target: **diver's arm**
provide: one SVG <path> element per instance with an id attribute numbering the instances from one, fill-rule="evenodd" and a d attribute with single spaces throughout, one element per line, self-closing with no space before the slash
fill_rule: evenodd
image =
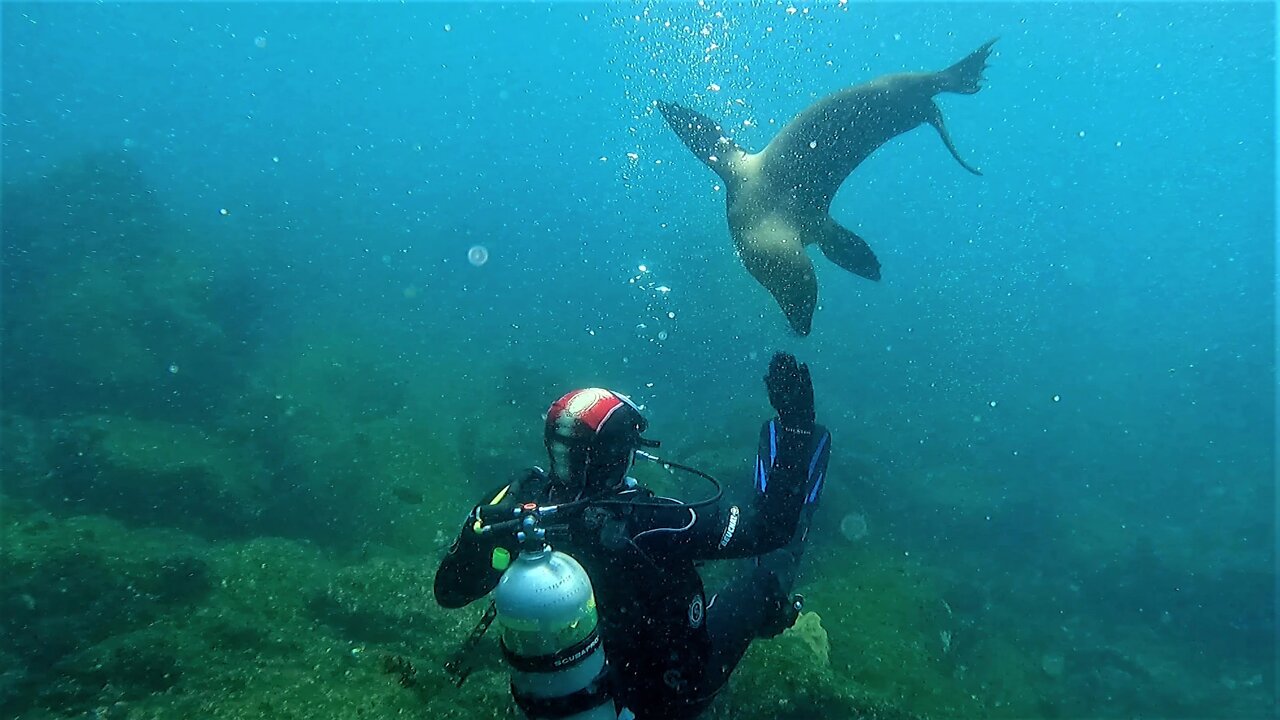
<path id="1" fill-rule="evenodd" d="M 492 567 L 491 559 L 492 553 L 497 544 L 492 539 L 479 535 L 474 529 L 481 506 L 477 504 L 464 521 L 458 536 L 441 562 L 434 579 L 434 592 L 437 602 L 443 607 L 451 609 L 462 607 L 490 592 L 496 586 L 501 573 Z"/>
<path id="2" fill-rule="evenodd" d="M 441 562 L 434 579 L 434 592 L 437 602 L 443 607 L 452 609 L 464 606 L 485 595 L 495 588 L 503 572 L 493 567 L 493 552 L 499 547 L 506 547 L 510 559 L 518 552 L 509 536 L 481 534 L 480 529 L 486 521 L 493 522 L 502 519 L 515 507 L 515 499 L 522 491 L 523 480 L 533 473 L 523 473 L 507 485 L 486 495 L 485 499 L 474 507 L 465 520 L 457 538 Z"/>
<path id="3" fill-rule="evenodd" d="M 724 502 L 703 510 L 671 505 L 636 516 L 644 526 L 634 535 L 639 548 L 705 559 L 740 557 L 761 554 L 782 547 L 793 537 L 803 507 L 818 500 L 825 478 L 831 443 L 830 433 L 815 421 L 813 390 L 807 365 L 800 364 L 788 353 L 776 353 L 764 378 L 770 400 L 778 415 L 762 425 L 757 453 L 755 495 L 746 508 Z"/>
<path id="4" fill-rule="evenodd" d="M 762 426 L 756 464 L 755 491 L 749 503 L 735 504 L 726 500 L 709 507 L 692 509 L 676 504 L 634 513 L 634 538 L 639 548 L 648 553 L 697 559 L 726 559 L 763 554 L 786 545 L 794 535 L 802 509 L 819 498 L 825 479 L 831 444 L 830 432 L 816 422 L 807 433 L 787 429 L 776 420 L 769 420 Z"/>

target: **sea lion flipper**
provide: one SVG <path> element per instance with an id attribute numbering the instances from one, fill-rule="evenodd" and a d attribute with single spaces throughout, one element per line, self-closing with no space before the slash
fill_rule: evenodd
<path id="1" fill-rule="evenodd" d="M 941 139 L 948 150 L 963 168 L 975 175 L 982 176 L 981 170 L 973 166 L 963 159 L 954 145 L 945 124 L 941 111 L 934 102 L 930 101 L 931 110 L 925 120 L 936 129 Z"/>
<path id="2" fill-rule="evenodd" d="M 838 224 L 833 220 L 828 220 L 819 237 L 817 243 L 825 256 L 836 265 L 848 271 L 870 280 L 877 281 L 881 278 L 880 264 L 866 240 Z"/>
<path id="3" fill-rule="evenodd" d="M 739 257 L 750 274 L 771 294 L 786 317 L 793 331 L 801 337 L 811 333 L 813 315 L 817 304 L 818 286 L 812 261 L 805 251 L 799 236 L 784 228 L 757 228 L 752 236 L 735 238 Z"/>
<path id="4" fill-rule="evenodd" d="M 721 125 L 712 119 L 696 111 L 677 104 L 658 100 L 655 104 L 668 124 L 690 150 L 702 161 L 728 182 L 732 179 L 733 167 L 745 153 L 734 141 L 725 136 Z"/>
<path id="5" fill-rule="evenodd" d="M 998 38 L 993 38 L 961 60 L 937 74 L 941 81 L 938 90 L 963 94 L 975 94 L 981 89 L 982 75 L 987 66 L 986 62 L 990 54 L 992 47 Z"/>

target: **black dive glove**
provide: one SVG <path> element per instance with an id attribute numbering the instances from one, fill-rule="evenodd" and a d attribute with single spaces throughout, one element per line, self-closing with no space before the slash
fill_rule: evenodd
<path id="1" fill-rule="evenodd" d="M 545 477 L 540 469 L 532 468 L 518 472 L 512 476 L 511 480 L 491 497 L 487 497 L 474 507 L 464 523 L 460 541 L 469 544 L 479 544 L 484 537 L 484 544 L 507 544 L 509 537 L 514 537 L 514 533 L 509 531 L 512 522 L 519 518 L 518 510 L 522 503 L 520 499 L 530 493 L 529 484 L 536 481 L 545 481 Z M 487 529 L 497 525 L 502 525 L 497 534 L 491 535 Z"/>
<path id="2" fill-rule="evenodd" d="M 814 393 L 808 365 L 798 363 L 795 357 L 789 353 L 779 351 L 772 358 L 768 372 L 764 379 L 771 404 L 778 414 L 778 420 L 783 429 L 804 434 L 811 434 L 815 426 Z"/>

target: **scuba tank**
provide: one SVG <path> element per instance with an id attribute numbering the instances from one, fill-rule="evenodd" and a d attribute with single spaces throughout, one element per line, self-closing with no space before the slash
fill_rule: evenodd
<path id="1" fill-rule="evenodd" d="M 511 693 L 527 720 L 634 720 L 635 714 L 625 707 L 617 710 L 608 685 L 609 669 L 599 633 L 594 593 L 587 571 L 571 556 L 553 549 L 545 542 L 546 530 L 540 523 L 562 513 L 594 505 L 641 505 L 633 501 L 615 502 L 599 496 L 553 505 L 523 504 L 514 509 L 514 518 L 476 527 L 482 535 L 513 532 L 521 548 L 514 562 L 504 547 L 493 550 L 492 566 L 503 573 L 494 594 L 494 601 L 461 650 L 446 666 L 460 687 L 471 669 L 465 660 L 495 617 L 502 629 L 501 648 L 511 671 Z M 713 477 L 696 469 L 636 450 L 636 456 L 703 477 L 715 487 L 714 497 L 683 505 L 691 509 L 713 504 L 721 498 L 721 486 Z"/>
<path id="2" fill-rule="evenodd" d="M 502 628 L 501 647 L 511 671 L 511 690 L 514 699 L 528 720 L 618 720 L 619 716 L 608 688 L 608 668 L 600 636 L 593 588 L 585 569 L 571 556 L 552 549 L 545 541 L 545 531 L 538 526 L 538 517 L 555 509 L 524 505 L 518 535 L 522 548 L 516 559 L 506 567 L 494 594 L 498 625 Z"/>

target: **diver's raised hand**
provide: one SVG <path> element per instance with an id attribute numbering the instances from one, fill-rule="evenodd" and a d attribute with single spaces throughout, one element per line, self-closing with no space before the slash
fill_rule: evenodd
<path id="1" fill-rule="evenodd" d="M 767 374 L 764 378 L 770 402 L 778 415 L 779 424 L 785 429 L 805 433 L 812 433 L 815 423 L 814 394 L 808 365 L 798 363 L 795 357 L 789 353 L 778 351 L 771 360 Z"/>

